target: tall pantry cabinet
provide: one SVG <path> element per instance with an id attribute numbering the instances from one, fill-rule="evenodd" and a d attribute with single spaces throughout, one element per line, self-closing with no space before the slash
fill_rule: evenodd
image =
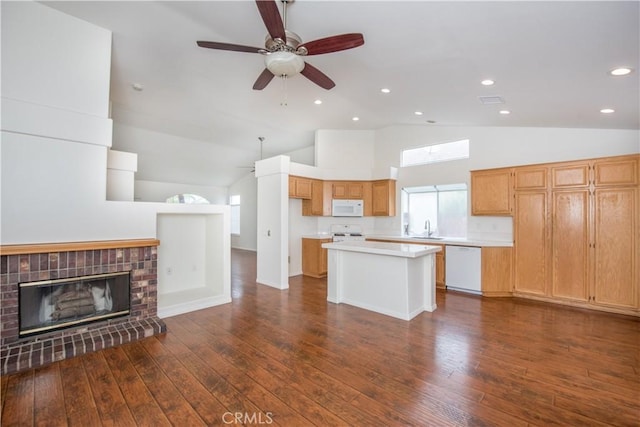
<path id="1" fill-rule="evenodd" d="M 581 305 L 621 312 L 637 312 L 640 305 L 638 266 L 639 196 L 638 155 L 513 168 L 514 192 L 514 294 L 522 296 L 540 297 L 576 305 Z"/>
<path id="2" fill-rule="evenodd" d="M 521 167 L 513 169 L 514 201 L 514 260 L 515 264 L 514 275 L 514 290 L 528 294 L 542 296 L 548 294 L 548 256 L 550 248 L 548 222 L 549 209 L 548 204 L 547 179 L 547 168 L 543 166 L 533 166 L 531 167 Z"/>

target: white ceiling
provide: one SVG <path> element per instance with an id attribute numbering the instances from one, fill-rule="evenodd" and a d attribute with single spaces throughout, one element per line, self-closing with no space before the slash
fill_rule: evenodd
<path id="1" fill-rule="evenodd" d="M 307 57 L 307 61 L 332 78 L 337 86 L 328 92 L 299 75 L 289 79 L 285 91 L 281 81 L 274 79 L 264 91 L 252 91 L 253 83 L 264 68 L 262 55 L 197 48 L 197 39 L 263 47 L 266 30 L 253 1 L 45 2 L 50 6 L 113 31 L 111 99 L 114 122 L 186 138 L 128 141 L 114 140 L 114 149 L 139 152 L 138 179 L 227 186 L 249 171 L 241 168 L 259 157 L 258 136 L 265 136 L 264 157 L 312 146 L 315 129 L 376 129 L 392 125 L 517 126 L 639 129 L 640 125 L 639 97 L 640 3 L 636 1 L 529 2 L 327 1 L 298 0 L 288 7 L 287 28 L 302 36 L 303 42 L 338 34 L 353 32 L 364 33 L 365 46 L 341 52 Z M 610 77 L 607 71 L 621 65 L 634 67 L 634 73 L 625 77 Z M 482 105 L 479 96 L 498 95 L 505 99 L 505 105 Z M 488 77 L 497 83 L 487 88 L 479 82 Z M 144 85 L 142 93 L 132 90 L 132 82 Z M 606 116 L 598 110 L 607 107 L 617 110 Z M 501 108 L 513 111 L 509 116 L 497 114 Z M 390 95 L 379 92 L 383 86 L 391 89 Z M 322 99 L 323 105 L 314 105 L 313 100 Z"/>

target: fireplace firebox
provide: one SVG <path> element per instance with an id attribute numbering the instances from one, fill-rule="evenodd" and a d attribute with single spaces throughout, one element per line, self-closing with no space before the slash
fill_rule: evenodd
<path id="1" fill-rule="evenodd" d="M 19 283 L 19 333 L 21 337 L 45 333 L 55 330 L 128 315 L 130 311 L 130 272 L 121 272 L 110 274 L 101 274 L 52 280 Z"/>

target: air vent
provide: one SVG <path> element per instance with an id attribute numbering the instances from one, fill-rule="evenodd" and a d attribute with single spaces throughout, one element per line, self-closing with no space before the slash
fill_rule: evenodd
<path id="1" fill-rule="evenodd" d="M 500 104 L 504 104 L 505 102 L 503 98 L 499 96 L 480 96 L 479 98 L 480 102 L 484 105 Z"/>

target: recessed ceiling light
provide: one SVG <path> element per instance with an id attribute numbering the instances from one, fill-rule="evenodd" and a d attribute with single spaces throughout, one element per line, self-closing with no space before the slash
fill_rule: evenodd
<path id="1" fill-rule="evenodd" d="M 383 88 L 382 87 L 381 92 L 387 94 L 391 92 L 391 90 L 387 88 Z"/>
<path id="2" fill-rule="evenodd" d="M 355 116 L 356 117 L 352 117 L 352 121 L 358 121 L 360 120 L 359 117 Z"/>
<path id="3" fill-rule="evenodd" d="M 507 115 L 511 113 L 511 111 L 509 110 L 500 110 L 499 113 L 503 115 Z"/>
<path id="4" fill-rule="evenodd" d="M 489 86 L 494 85 L 495 81 L 490 79 L 486 79 L 481 81 L 481 84 L 485 86 Z"/>
<path id="5" fill-rule="evenodd" d="M 314 104 L 318 105 L 322 104 L 322 100 L 318 99 L 317 98 L 314 102 Z"/>
<path id="6" fill-rule="evenodd" d="M 144 88 L 142 84 L 138 83 L 132 83 L 131 87 L 135 90 L 138 91 L 142 91 Z"/>
<path id="7" fill-rule="evenodd" d="M 414 114 L 418 116 L 424 115 L 423 114 L 423 112 L 419 111 L 415 111 Z"/>
<path id="8" fill-rule="evenodd" d="M 610 108 L 603 108 L 605 109 L 601 109 L 600 112 L 604 114 L 610 114 L 615 112 L 615 110 Z"/>
<path id="9" fill-rule="evenodd" d="M 632 71 L 632 69 L 627 67 L 620 67 L 610 71 L 610 74 L 613 76 L 622 76 L 630 74 Z"/>

